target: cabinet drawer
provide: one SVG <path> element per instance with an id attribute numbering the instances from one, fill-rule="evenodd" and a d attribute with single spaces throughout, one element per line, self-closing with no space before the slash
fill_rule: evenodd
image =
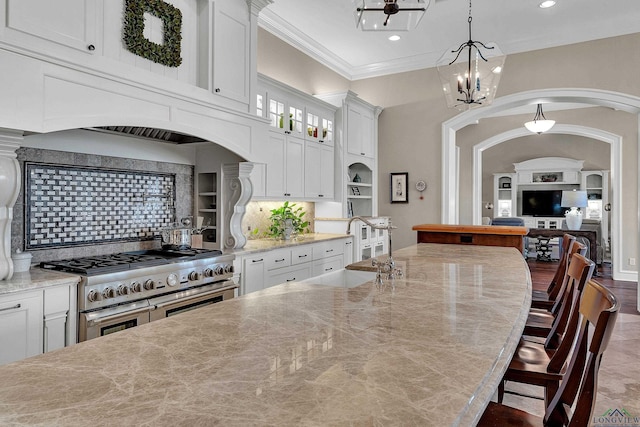
<path id="1" fill-rule="evenodd" d="M 271 274 L 267 279 L 267 287 L 273 286 L 284 283 L 295 281 L 299 281 L 311 277 L 312 267 L 311 263 L 307 264 L 288 268 L 281 272 L 277 272 L 276 274 Z"/>
<path id="2" fill-rule="evenodd" d="M 285 250 L 280 250 L 272 251 L 266 254 L 265 255 L 265 263 L 267 270 L 271 270 L 279 268 L 287 267 L 291 265 L 291 252 L 290 248 Z"/>
<path id="3" fill-rule="evenodd" d="M 295 265 L 313 261 L 312 260 L 312 245 L 304 245 L 297 248 L 291 249 L 291 265 Z"/>
<path id="4" fill-rule="evenodd" d="M 322 260 L 314 261 L 313 266 L 313 276 L 316 276 L 330 272 L 338 270 L 344 267 L 344 260 L 342 254 L 331 257 Z"/>
<path id="5" fill-rule="evenodd" d="M 342 255 L 344 252 L 344 240 L 334 240 L 332 241 L 324 242 L 313 246 L 313 257 L 314 261 L 321 259 L 338 255 Z"/>

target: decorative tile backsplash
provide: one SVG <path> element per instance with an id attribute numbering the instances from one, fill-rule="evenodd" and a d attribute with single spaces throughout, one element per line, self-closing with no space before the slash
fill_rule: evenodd
<path id="1" fill-rule="evenodd" d="M 25 167 L 26 212 L 25 249 L 37 249 L 51 247 L 61 247 L 121 241 L 149 240 L 158 235 L 158 230 L 174 221 L 175 192 L 176 178 L 173 174 L 124 170 L 90 168 L 26 162 Z"/>
<path id="2" fill-rule="evenodd" d="M 29 248 L 24 237 L 28 237 L 27 228 L 31 220 L 27 211 L 28 200 L 31 196 L 31 189 L 27 187 L 25 173 L 27 164 L 45 164 L 74 169 L 121 172 L 135 175 L 165 176 L 169 175 L 175 178 L 174 207 L 176 219 L 193 215 L 194 165 L 91 154 L 68 152 L 31 147 L 21 147 L 16 152 L 23 178 L 19 195 L 13 210 L 13 220 L 11 226 L 11 250 L 29 250 L 33 256 L 32 262 L 37 263 L 45 261 L 75 258 L 89 256 L 96 256 L 120 252 L 157 249 L 162 245 L 158 232 L 153 240 L 129 240 L 84 242 L 84 244 L 43 246 L 36 248 Z M 146 202 L 152 204 L 161 202 L 160 198 L 150 199 Z"/>

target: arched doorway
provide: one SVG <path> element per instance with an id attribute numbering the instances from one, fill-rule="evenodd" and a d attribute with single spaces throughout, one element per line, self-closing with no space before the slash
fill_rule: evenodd
<path id="1" fill-rule="evenodd" d="M 610 170 L 612 185 L 612 196 L 611 203 L 615 206 L 621 206 L 622 185 L 619 173 L 621 169 L 622 145 L 622 136 L 598 129 L 583 126 L 563 124 L 558 124 L 546 133 L 582 136 L 594 139 L 610 144 L 611 150 Z M 473 224 L 481 224 L 482 184 L 482 169 L 483 151 L 502 143 L 516 138 L 530 135 L 529 131 L 521 127 L 497 135 L 473 146 L 473 200 L 472 204 L 473 214 Z M 617 271 L 617 277 L 626 276 L 622 269 L 621 248 L 621 210 L 617 208 L 611 218 L 611 231 L 613 244 L 611 250 L 613 271 Z"/>
<path id="2" fill-rule="evenodd" d="M 459 220 L 457 189 L 459 177 L 457 158 L 456 135 L 457 131 L 486 117 L 521 106 L 535 104 L 541 102 L 547 103 L 552 102 L 575 103 L 608 107 L 638 115 L 640 111 L 640 98 L 633 96 L 614 92 L 589 89 L 545 89 L 519 93 L 496 99 L 492 105 L 462 113 L 442 124 L 443 175 L 442 188 L 442 208 L 441 212 L 442 222 L 446 224 L 456 224 Z M 622 274 L 621 264 L 614 265 L 614 279 L 621 280 L 638 280 L 632 275 Z M 612 220 L 612 236 L 619 242 L 620 227 L 618 220 L 617 233 L 613 229 Z M 607 138 L 603 133 L 598 139 Z M 620 198 L 620 191 L 613 191 L 617 194 Z M 478 201 L 474 195 L 474 204 Z M 622 261 L 618 255 L 618 262 Z M 612 151 L 612 164 L 614 154 Z"/>

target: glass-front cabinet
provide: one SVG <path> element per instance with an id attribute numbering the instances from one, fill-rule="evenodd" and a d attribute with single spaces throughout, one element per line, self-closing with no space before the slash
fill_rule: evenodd
<path id="1" fill-rule="evenodd" d="M 334 132 L 333 113 L 330 111 L 324 112 L 308 107 L 307 112 L 307 118 L 305 138 L 308 140 L 329 145 L 333 145 L 334 137 Z"/>

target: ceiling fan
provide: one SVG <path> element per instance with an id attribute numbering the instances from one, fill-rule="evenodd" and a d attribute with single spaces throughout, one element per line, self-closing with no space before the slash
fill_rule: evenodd
<path id="1" fill-rule="evenodd" d="M 377 30 L 407 30 L 411 27 L 415 27 L 421 19 L 429 5 L 431 0 L 358 0 L 359 6 L 356 10 L 356 15 L 357 25 L 366 31 Z M 401 14 L 405 16 L 390 19 L 400 12 L 408 12 Z M 383 17 L 385 21 L 379 23 Z M 383 11 L 384 15 L 377 13 Z M 395 24 L 390 26 L 390 21 Z"/>

